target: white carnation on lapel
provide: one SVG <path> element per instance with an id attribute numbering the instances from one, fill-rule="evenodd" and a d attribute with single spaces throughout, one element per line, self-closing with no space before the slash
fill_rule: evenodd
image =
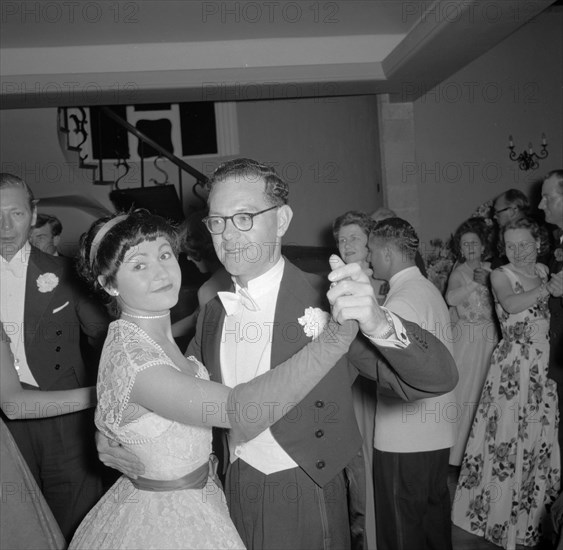
<path id="1" fill-rule="evenodd" d="M 330 318 L 330 314 L 318 308 L 309 307 L 305 309 L 304 316 L 298 318 L 298 322 L 303 326 L 306 336 L 311 337 L 314 339 L 318 338 L 328 323 Z"/>
<path id="2" fill-rule="evenodd" d="M 38 277 L 36 282 L 39 292 L 44 293 L 50 292 L 54 290 L 57 286 L 59 282 L 59 278 L 54 274 L 49 272 L 42 274 Z"/>

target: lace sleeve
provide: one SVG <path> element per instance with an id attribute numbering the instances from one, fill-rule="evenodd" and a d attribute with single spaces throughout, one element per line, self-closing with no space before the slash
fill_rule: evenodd
<path id="1" fill-rule="evenodd" d="M 98 402 L 95 421 L 99 430 L 106 435 L 113 438 L 119 434 L 129 402 L 130 394 L 138 373 L 146 369 L 159 364 L 167 364 L 177 368 L 155 342 L 137 326 L 122 320 L 117 320 L 110 325 L 100 362 L 97 386 Z"/>

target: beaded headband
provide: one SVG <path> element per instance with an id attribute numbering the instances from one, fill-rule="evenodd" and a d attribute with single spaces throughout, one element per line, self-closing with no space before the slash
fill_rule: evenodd
<path id="1" fill-rule="evenodd" d="M 105 223 L 98 232 L 94 238 L 92 242 L 90 250 L 89 259 L 90 266 L 92 266 L 97 253 L 99 247 L 102 241 L 109 231 L 119 223 L 127 218 L 129 214 L 123 214 L 115 217 Z"/>

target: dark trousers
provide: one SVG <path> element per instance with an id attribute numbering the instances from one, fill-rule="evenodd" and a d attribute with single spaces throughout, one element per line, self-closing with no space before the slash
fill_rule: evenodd
<path id="1" fill-rule="evenodd" d="M 425 452 L 405 453 L 395 453 L 383 452 L 376 449 L 374 453 L 374 478 L 377 550 L 452 550 L 449 490 L 447 484 L 449 449 Z"/>
<path id="2" fill-rule="evenodd" d="M 346 496 L 347 492 L 345 477 L 342 472 L 322 489 L 300 468 L 295 468 L 268 475 L 263 474 L 242 460 L 238 459 L 230 465 L 227 474 L 225 491 L 232 520 L 248 550 L 350 550 L 350 531 Z"/>
<path id="3" fill-rule="evenodd" d="M 560 449 L 560 458 L 561 468 L 563 468 L 563 381 L 557 383 L 558 407 L 559 412 L 558 441 Z"/>
<path id="4" fill-rule="evenodd" d="M 50 418 L 23 420 L 8 420 L 6 423 L 58 523 L 65 538 L 69 541 L 80 522 L 101 496 L 103 491 L 99 463 L 94 441 L 93 409 Z"/>
<path id="5" fill-rule="evenodd" d="M 367 496 L 366 485 L 367 481 L 366 476 L 364 455 L 360 450 L 345 468 L 344 472 L 348 488 L 348 509 L 350 525 L 351 543 L 352 550 L 367 550 L 366 501 Z"/>

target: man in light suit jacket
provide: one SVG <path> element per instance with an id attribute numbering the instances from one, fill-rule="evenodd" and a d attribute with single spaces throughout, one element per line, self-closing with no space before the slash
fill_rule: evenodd
<path id="1" fill-rule="evenodd" d="M 3 326 L 10 339 L 10 345 L 20 380 L 25 387 L 41 390 L 64 390 L 95 384 L 96 372 L 87 372 L 80 347 L 81 332 L 86 335 L 93 349 L 101 349 L 107 330 L 108 318 L 104 308 L 88 298 L 79 285 L 69 260 L 46 254 L 28 243 L 28 233 L 36 218 L 35 202 L 31 191 L 24 181 L 14 175 L 2 173 L 0 179 L 1 231 L 0 235 L 1 297 L 1 314 Z M 69 540 L 80 521 L 102 494 L 100 471 L 93 445 L 93 411 L 73 412 L 73 403 L 68 403 L 58 416 L 38 419 L 38 411 L 28 410 L 26 420 L 5 420 L 39 485 L 65 536 Z"/>

